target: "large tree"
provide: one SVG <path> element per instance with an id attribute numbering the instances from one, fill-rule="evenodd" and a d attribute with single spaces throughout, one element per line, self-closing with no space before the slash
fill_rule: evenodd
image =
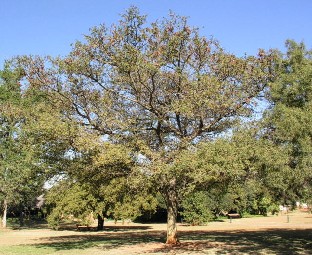
<path id="1" fill-rule="evenodd" d="M 153 181 L 158 190 L 162 193 L 167 205 L 168 217 L 167 244 L 178 243 L 176 223 L 178 204 L 185 187 L 193 185 L 196 172 L 178 171 L 176 157 L 182 150 L 188 150 L 200 140 L 208 140 L 232 127 L 242 117 L 247 117 L 251 115 L 254 99 L 260 94 L 272 78 L 272 65 L 273 55 L 260 51 L 258 56 L 254 56 L 240 58 L 226 52 L 220 47 L 217 41 L 200 36 L 198 29 L 189 26 L 186 18 L 174 14 L 148 25 L 145 16 L 140 15 L 137 8 L 130 8 L 123 16 L 119 23 L 109 28 L 103 25 L 91 29 L 91 33 L 85 37 L 85 42 L 76 42 L 70 54 L 63 58 L 21 58 L 20 62 L 24 69 L 30 85 L 49 92 L 53 101 L 63 106 L 63 115 L 76 121 L 91 132 L 96 132 L 112 143 L 129 143 L 137 152 L 138 160 L 148 181 Z"/>

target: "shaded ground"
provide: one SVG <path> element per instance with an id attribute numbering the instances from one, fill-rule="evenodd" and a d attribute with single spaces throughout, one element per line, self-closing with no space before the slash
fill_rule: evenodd
<path id="1" fill-rule="evenodd" d="M 70 230 L 54 231 L 48 229 L 16 230 L 0 231 L 0 254 L 82 254 L 106 254 L 110 255 L 121 254 L 191 254 L 285 254 L 312 254 L 312 214 L 298 212 L 290 214 L 287 218 L 286 215 L 240 219 L 230 221 L 210 223 L 206 226 L 193 227 L 180 224 L 178 228 L 181 244 L 177 246 L 169 246 L 164 244 L 166 229 L 166 224 L 137 224 L 133 223 L 124 225 L 108 223 L 104 231 L 100 232 L 88 231 L 83 232 Z"/>

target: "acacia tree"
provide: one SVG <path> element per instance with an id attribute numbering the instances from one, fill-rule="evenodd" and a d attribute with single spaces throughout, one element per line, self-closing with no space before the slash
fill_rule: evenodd
<path id="1" fill-rule="evenodd" d="M 137 8 L 130 8 L 123 16 L 119 23 L 109 28 L 103 25 L 93 28 L 84 42 L 76 42 L 70 54 L 64 58 L 21 58 L 20 62 L 24 69 L 30 85 L 49 92 L 53 98 L 64 106 L 63 114 L 84 126 L 91 132 L 97 132 L 111 142 L 131 144 L 137 151 L 147 180 L 154 182 L 166 201 L 168 216 L 167 243 L 172 244 L 178 243 L 176 221 L 179 200 L 184 188 L 197 182 L 193 177 L 197 172 L 180 171 L 175 167 L 177 155 L 199 141 L 209 139 L 233 126 L 242 116 L 250 116 L 253 106 L 253 99 L 258 96 L 272 78 L 272 65 L 273 55 L 260 51 L 258 56 L 239 58 L 224 51 L 215 40 L 200 36 L 199 31 L 189 26 L 186 18 L 172 14 L 166 18 L 147 25 L 145 16 L 140 15 Z"/>

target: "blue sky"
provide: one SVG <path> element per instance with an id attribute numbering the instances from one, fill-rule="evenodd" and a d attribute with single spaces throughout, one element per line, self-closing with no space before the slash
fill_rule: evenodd
<path id="1" fill-rule="evenodd" d="M 189 21 L 191 25 L 199 27 L 202 35 L 215 37 L 226 50 L 240 56 L 246 54 L 255 54 L 259 48 L 276 48 L 284 50 L 285 39 L 292 39 L 305 42 L 308 48 L 312 48 L 312 0 L 138 0 L 134 1 L 126 0 L 10 0 L 0 0 L 0 63 L 1 67 L 5 59 L 24 54 L 62 56 L 66 55 L 71 49 L 70 44 L 83 39 L 83 34 L 88 34 L 89 28 L 104 23 L 108 25 L 117 22 L 121 14 L 132 5 L 138 6 L 143 14 L 147 14 L 150 21 L 166 16 L 171 10 L 178 14 L 190 17 Z"/>

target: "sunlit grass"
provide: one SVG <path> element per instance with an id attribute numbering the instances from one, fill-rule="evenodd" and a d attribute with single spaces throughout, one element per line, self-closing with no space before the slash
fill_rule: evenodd
<path id="1" fill-rule="evenodd" d="M 7 255 L 17 255 L 21 254 L 30 255 L 39 255 L 50 254 L 56 251 L 55 250 L 55 249 L 48 247 L 35 247 L 32 245 L 15 245 L 11 246 L 1 246 L 0 249 L 0 254 Z"/>

